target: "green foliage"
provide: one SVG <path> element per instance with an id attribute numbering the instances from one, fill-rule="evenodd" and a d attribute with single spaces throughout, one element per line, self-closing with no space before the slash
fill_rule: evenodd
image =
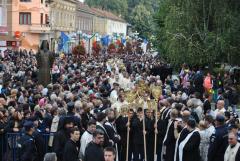
<path id="1" fill-rule="evenodd" d="M 140 33 L 140 37 L 141 36 L 149 38 L 153 32 L 154 28 L 153 23 L 153 17 L 154 13 L 158 8 L 158 4 L 156 0 L 85 0 L 86 3 L 90 6 L 94 7 L 98 7 L 102 9 L 110 11 L 114 13 L 123 18 L 132 25 L 133 31 L 134 32 L 136 31 Z"/>
<path id="2" fill-rule="evenodd" d="M 114 13 L 119 16 L 124 17 L 127 15 L 127 0 L 86 0 L 85 3 L 86 3 L 90 6 L 92 7 L 96 7 L 100 8 L 104 10 L 110 11 Z"/>
<path id="3" fill-rule="evenodd" d="M 196 1 L 188 0 L 160 0 L 159 10 L 154 19 L 158 27 L 156 29 L 157 35 L 155 45 L 156 43 L 162 56 L 172 63 L 178 65 L 185 62 L 194 65 L 203 65 L 207 64 L 212 65 L 216 62 L 222 62 L 239 63 L 233 61 L 240 59 L 240 25 L 239 21 L 240 17 L 240 3 L 236 0 L 231 0 L 227 1 L 223 0 L 194 0 Z"/>
<path id="4" fill-rule="evenodd" d="M 148 10 L 146 8 L 143 4 L 140 4 L 135 7 L 130 15 L 130 22 L 134 24 L 133 29 L 139 32 L 140 35 L 146 37 L 150 37 L 151 35 L 153 21 L 152 20 L 151 12 Z"/>

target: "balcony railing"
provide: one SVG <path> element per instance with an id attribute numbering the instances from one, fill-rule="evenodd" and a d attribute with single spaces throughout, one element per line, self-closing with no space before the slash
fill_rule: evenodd
<path id="1" fill-rule="evenodd" d="M 50 29 L 50 24 L 31 24 L 30 27 L 30 32 L 35 33 L 50 33 L 51 27 Z"/>

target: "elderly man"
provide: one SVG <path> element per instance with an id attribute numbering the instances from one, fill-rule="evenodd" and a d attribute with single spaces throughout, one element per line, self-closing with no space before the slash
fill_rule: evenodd
<path id="1" fill-rule="evenodd" d="M 237 135 L 235 133 L 231 132 L 228 135 L 228 141 L 229 145 L 226 151 L 225 152 L 224 157 L 224 161 L 240 161 L 240 143 L 238 143 L 237 139 Z"/>
<path id="2" fill-rule="evenodd" d="M 216 117 L 219 113 L 224 114 L 226 110 L 225 111 L 224 105 L 224 103 L 225 105 L 224 100 L 219 100 L 217 103 L 217 108 L 214 112 L 214 113 Z"/>
<path id="3" fill-rule="evenodd" d="M 224 153 L 227 147 L 227 133 L 228 133 L 226 124 L 225 123 L 225 119 L 223 115 L 219 114 L 218 114 L 216 118 L 216 119 L 215 123 L 216 127 L 215 133 L 211 136 L 210 140 L 210 144 L 208 152 L 208 161 L 224 161 Z"/>

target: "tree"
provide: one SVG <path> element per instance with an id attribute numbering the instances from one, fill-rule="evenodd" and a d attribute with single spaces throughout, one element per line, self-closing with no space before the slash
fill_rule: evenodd
<path id="1" fill-rule="evenodd" d="M 108 47 L 107 51 L 108 51 L 109 54 L 114 54 L 116 52 L 116 48 L 114 44 L 112 42 Z"/>
<path id="2" fill-rule="evenodd" d="M 133 25 L 133 29 L 138 32 L 141 36 L 148 37 L 150 37 L 152 33 L 152 28 L 153 28 L 152 24 L 153 24 L 151 12 L 148 10 L 146 8 L 143 4 L 140 4 L 135 7 L 130 15 L 130 21 Z"/>
<path id="3" fill-rule="evenodd" d="M 153 32 L 154 30 L 153 23 L 152 23 L 154 12 L 157 11 L 159 5 L 158 0 L 152 0 L 85 0 L 85 4 L 86 3 L 91 7 L 96 7 L 112 12 L 121 17 L 131 24 L 134 30 L 139 32 L 141 34 L 138 36 L 149 38 Z"/>
<path id="4" fill-rule="evenodd" d="M 125 52 L 125 48 L 123 43 L 120 43 L 118 48 L 117 51 L 118 54 L 124 54 Z"/>
<path id="5" fill-rule="evenodd" d="M 96 7 L 100 8 L 104 10 L 110 11 L 116 14 L 117 15 L 123 17 L 124 19 L 127 14 L 127 0 L 86 0 L 85 3 L 86 3 L 91 7 Z"/>
<path id="6" fill-rule="evenodd" d="M 133 50 L 132 52 L 133 48 L 132 43 L 128 42 L 126 44 L 125 53 L 130 54 L 134 53 L 133 52 Z"/>
<path id="7" fill-rule="evenodd" d="M 97 57 L 98 55 L 99 57 L 99 53 L 101 50 L 101 45 L 95 41 L 93 44 L 92 51 L 93 49 L 93 56 Z"/>
<path id="8" fill-rule="evenodd" d="M 197 0 L 193 1 L 189 0 L 161 0 L 159 5 L 160 7 L 158 13 L 156 14 L 155 21 L 158 27 L 157 30 L 157 41 L 159 50 L 162 56 L 172 63 L 177 65 L 187 61 L 187 63 L 194 65 L 203 65 L 205 64 L 212 65 L 217 61 L 226 61 L 231 62 L 231 54 L 236 57 L 240 55 L 240 47 L 239 43 L 240 26 L 236 19 L 240 17 L 240 4 L 235 0 L 231 0 L 227 1 L 223 0 Z"/>
<path id="9" fill-rule="evenodd" d="M 86 57 L 86 51 L 84 46 L 83 45 L 79 45 L 75 47 L 74 47 L 72 52 L 74 57 L 76 58 L 74 60 L 78 61 L 79 63 L 85 59 Z"/>

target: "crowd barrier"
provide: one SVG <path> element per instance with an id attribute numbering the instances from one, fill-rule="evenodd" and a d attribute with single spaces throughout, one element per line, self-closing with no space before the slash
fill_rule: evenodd
<path id="1" fill-rule="evenodd" d="M 0 161 L 21 161 L 20 158 L 20 146 L 19 141 L 23 133 L 8 133 L 5 135 L 0 135 L 0 154 Z M 44 140 L 43 144 L 44 144 L 44 153 L 51 152 L 51 150 L 49 146 L 48 147 L 49 137 L 55 135 L 52 133 L 41 133 L 42 136 Z"/>

